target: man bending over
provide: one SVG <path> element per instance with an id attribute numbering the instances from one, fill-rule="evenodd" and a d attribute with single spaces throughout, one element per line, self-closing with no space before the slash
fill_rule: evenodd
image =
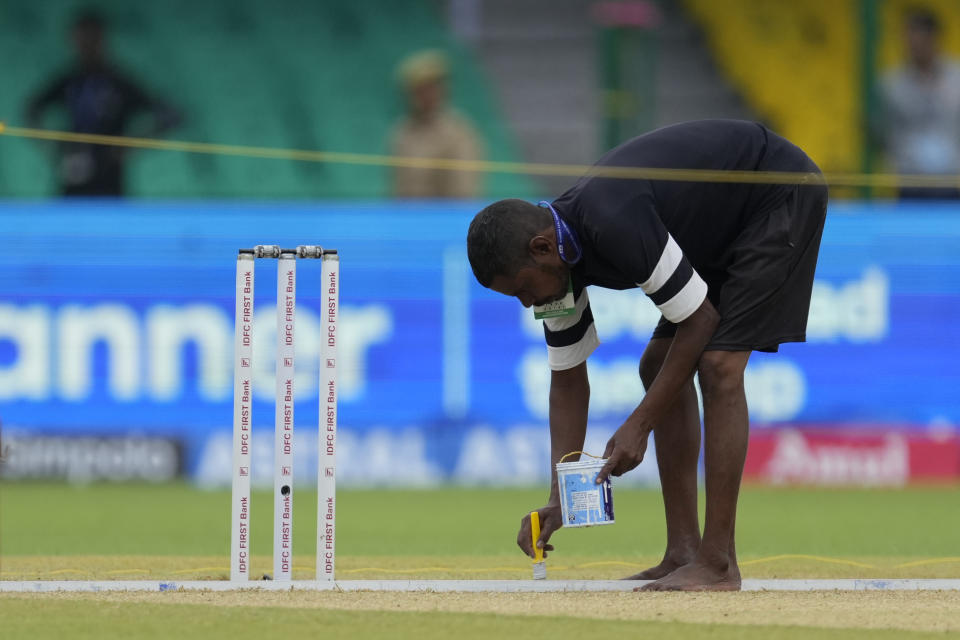
<path id="1" fill-rule="evenodd" d="M 826 210 L 827 192 L 818 168 L 799 148 L 756 123 L 715 120 L 686 123 L 660 129 L 624 143 L 601 158 L 594 170 L 551 204 L 502 199 L 477 213 L 468 231 L 468 255 L 476 278 L 483 286 L 518 299 L 526 307 L 544 305 L 567 310 L 543 322 L 552 376 L 549 399 L 552 470 L 562 455 L 582 449 L 586 431 L 589 394 L 586 360 L 599 344 L 587 295 L 589 285 L 619 290 L 640 287 L 663 314 L 639 361 L 639 373 L 647 393 L 608 442 L 598 481 L 630 471 L 642 461 L 649 434 L 653 431 L 666 515 L 667 547 L 661 563 L 631 578 L 654 581 L 644 588 L 659 590 L 738 590 L 741 582 L 735 547 L 736 508 L 748 439 L 748 418 L 743 373 L 752 351 L 776 352 L 781 343 L 804 341 L 812 286 Z M 635 167 L 754 172 L 778 171 L 795 173 L 791 184 L 656 180 L 604 177 L 604 167 Z M 701 430 L 693 374 L 698 374 L 703 403 L 706 506 L 705 527 L 701 536 L 697 506 L 697 471 Z M 542 531 L 536 545 L 550 552 L 549 536 L 562 525 L 555 470 L 549 500 L 538 512 Z M 517 544 L 532 557 L 529 514 L 523 518 Z"/>

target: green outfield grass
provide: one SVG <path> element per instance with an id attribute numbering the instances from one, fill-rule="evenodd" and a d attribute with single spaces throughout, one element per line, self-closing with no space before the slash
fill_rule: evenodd
<path id="1" fill-rule="evenodd" d="M 229 494 L 225 491 L 203 491 L 185 484 L 76 486 L 7 483 L 0 486 L 0 551 L 4 578 L 42 577 L 59 570 L 61 577 L 145 572 L 154 577 L 223 577 L 229 543 Z M 745 577 L 959 577 L 960 490 L 953 488 L 914 488 L 899 490 L 841 490 L 746 488 L 742 494 L 738 519 L 738 547 Z M 368 490 L 340 492 L 338 504 L 338 567 L 343 578 L 390 577 L 390 573 L 413 577 L 522 577 L 529 566 L 514 544 L 520 516 L 543 501 L 542 490 L 451 488 L 419 491 Z M 549 559 L 547 567 L 579 577 L 617 577 L 658 559 L 665 541 L 661 499 L 657 491 L 632 489 L 615 491 L 616 525 L 559 531 L 552 539 L 558 549 Z M 316 493 L 298 491 L 295 495 L 294 536 L 297 577 L 311 577 L 315 544 Z M 255 493 L 252 502 L 254 570 L 269 573 L 272 538 L 272 505 L 269 493 Z"/>
<path id="2" fill-rule="evenodd" d="M 955 637 L 960 629 L 960 600 L 954 592 L 929 593 L 541 594 L 236 592 L 232 593 L 0 594 L 0 626 L 4 638 L 254 637 L 473 638 L 508 637 L 547 638 L 605 635 L 681 638 L 833 638 L 837 639 Z M 228 576 L 229 492 L 199 490 L 186 484 L 74 486 L 0 483 L 0 575 L 4 579 L 224 579 Z M 913 488 L 901 490 L 819 490 L 746 487 L 738 515 L 738 546 L 744 577 L 960 577 L 960 491 L 956 488 Z M 339 494 L 337 567 L 339 578 L 530 578 L 530 564 L 514 545 L 520 516 L 543 502 L 543 490 L 449 489 L 427 491 L 343 491 Z M 657 491 L 615 489 L 616 525 L 560 531 L 553 538 L 558 550 L 548 559 L 548 578 L 617 578 L 659 561 L 665 538 L 661 499 Z M 296 578 L 314 577 L 316 493 L 296 491 L 294 525 Z M 269 493 L 259 492 L 253 498 L 253 574 L 271 572 L 272 505 Z"/>

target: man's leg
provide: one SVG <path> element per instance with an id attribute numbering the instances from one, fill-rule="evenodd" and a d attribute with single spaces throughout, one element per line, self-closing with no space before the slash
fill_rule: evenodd
<path id="1" fill-rule="evenodd" d="M 657 580 L 692 560 L 700 545 L 700 534 L 697 506 L 697 471 L 700 443 L 700 421 L 696 392 L 691 378 L 685 386 L 677 400 L 654 430 L 655 447 L 666 517 L 667 543 L 663 560 L 657 565 L 627 578 L 638 580 Z M 671 338 L 655 338 L 648 343 L 640 362 L 640 375 L 645 388 L 649 388 L 660 369 L 672 342 Z"/>
<path id="2" fill-rule="evenodd" d="M 751 352 L 705 351 L 697 367 L 704 404 L 704 421 L 706 496 L 706 513 L 704 534 L 697 554 L 691 562 L 646 587 L 653 590 L 738 590 L 740 586 L 740 574 L 736 561 L 734 540 L 737 501 L 747 448 L 749 424 L 743 382 L 743 373 Z"/>

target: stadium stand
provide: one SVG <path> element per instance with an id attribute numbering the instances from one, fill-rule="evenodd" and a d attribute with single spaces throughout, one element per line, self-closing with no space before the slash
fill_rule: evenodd
<path id="1" fill-rule="evenodd" d="M 462 36 L 470 42 L 495 85 L 525 158 L 537 162 L 592 163 L 605 149 L 602 132 L 604 111 L 601 87 L 600 26 L 596 13 L 597 0 L 482 0 Z M 659 24 L 655 26 L 656 51 L 653 62 L 653 86 L 640 99 L 654 102 L 654 126 L 663 126 L 681 121 L 708 118 L 756 119 L 714 64 L 697 25 L 692 23 L 678 4 L 667 2 L 658 4 Z M 568 176 L 537 179 L 549 192 L 558 193 L 570 186 Z M 638 129 L 632 133 L 637 136 L 645 131 Z"/>
<path id="2" fill-rule="evenodd" d="M 881 39 L 878 49 L 879 65 L 882 70 L 899 64 L 905 55 L 902 33 L 904 12 L 920 7 L 931 10 L 939 17 L 942 30 L 940 40 L 945 52 L 952 57 L 960 57 L 960 4 L 953 0 L 925 0 L 921 2 L 914 0 L 887 0 L 880 5 L 880 31 L 888 36 Z"/>
<path id="3" fill-rule="evenodd" d="M 0 120 L 22 125 L 25 99 L 68 62 L 67 28 L 72 15 L 81 7 L 95 6 L 109 21 L 108 45 L 114 59 L 146 86 L 182 110 L 186 120 L 169 137 L 193 141 L 384 154 L 390 126 L 402 109 L 394 73 L 397 62 L 409 52 L 429 46 L 447 50 L 453 63 L 452 102 L 476 123 L 492 160 L 515 160 L 514 145 L 489 95 L 486 82 L 468 51 L 450 38 L 433 3 L 421 0 L 400 3 L 287 0 L 280 6 L 249 0 L 174 0 L 152 3 L 132 3 L 117 0 L 83 3 L 67 0 L 53 0 L 40 4 L 26 0 L 11 0 L 0 4 L 0 54 L 6 62 L 7 84 L 0 96 Z M 205 197 L 303 198 L 378 197 L 388 193 L 387 169 L 376 167 L 315 164 L 179 153 L 136 151 L 128 167 L 130 193 L 138 196 L 184 198 Z M 0 196 L 38 196 L 53 193 L 52 168 L 42 146 L 34 141 L 0 139 Z M 530 184 L 522 177 L 495 174 L 486 179 L 487 194 L 531 194 Z M 66 124 L 51 113 L 44 126 L 61 127 Z"/>
<path id="4" fill-rule="evenodd" d="M 789 3 L 755 2 L 751 0 L 730 0 L 720 3 L 709 0 L 684 0 L 685 8 L 701 26 L 721 68 L 756 112 L 782 134 L 801 145 L 827 171 L 857 171 L 861 169 L 864 144 L 863 100 L 860 67 L 862 27 L 858 3 L 827 0 L 795 0 Z M 939 15 L 944 26 L 943 43 L 947 53 L 960 54 L 960 5 L 952 0 L 887 0 L 878 4 L 877 67 L 880 71 L 899 64 L 903 57 L 902 21 L 904 12 L 918 6 L 928 7 Z"/>
<path id="5" fill-rule="evenodd" d="M 856 3 L 827 0 L 798 0 L 788 3 L 754 2 L 750 0 L 730 0 L 720 3 L 709 0 L 685 0 L 686 7 L 703 28 L 719 65 L 758 114 L 780 133 L 803 147 L 826 170 L 858 170 L 862 146 L 857 71 L 858 40 Z"/>

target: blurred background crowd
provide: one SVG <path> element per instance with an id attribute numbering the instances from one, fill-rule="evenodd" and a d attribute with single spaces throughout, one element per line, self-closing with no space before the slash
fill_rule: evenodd
<path id="1" fill-rule="evenodd" d="M 3 0 L 0 4 L 0 25 L 8 82 L 0 97 L 0 111 L 7 123 L 99 134 L 168 137 L 193 141 L 406 156 L 583 164 L 592 162 L 603 150 L 650 129 L 678 121 L 717 117 L 759 120 L 800 145 L 828 172 L 893 171 L 912 174 L 956 174 L 960 168 L 960 70 L 953 56 L 960 52 L 960 6 L 948 0 L 798 0 L 789 4 L 751 0 L 643 0 L 600 2 L 593 0 L 446 0 L 281 2 L 276 8 L 252 1 L 210 1 L 198 4 Z M 570 178 L 530 180 L 526 176 L 310 164 L 124 150 L 78 144 L 41 148 L 32 143 L 6 140 L 0 149 L 0 193 L 7 196 L 70 195 L 299 198 L 466 197 L 555 192 Z M 956 190 L 907 190 L 905 197 L 954 197 Z"/>

